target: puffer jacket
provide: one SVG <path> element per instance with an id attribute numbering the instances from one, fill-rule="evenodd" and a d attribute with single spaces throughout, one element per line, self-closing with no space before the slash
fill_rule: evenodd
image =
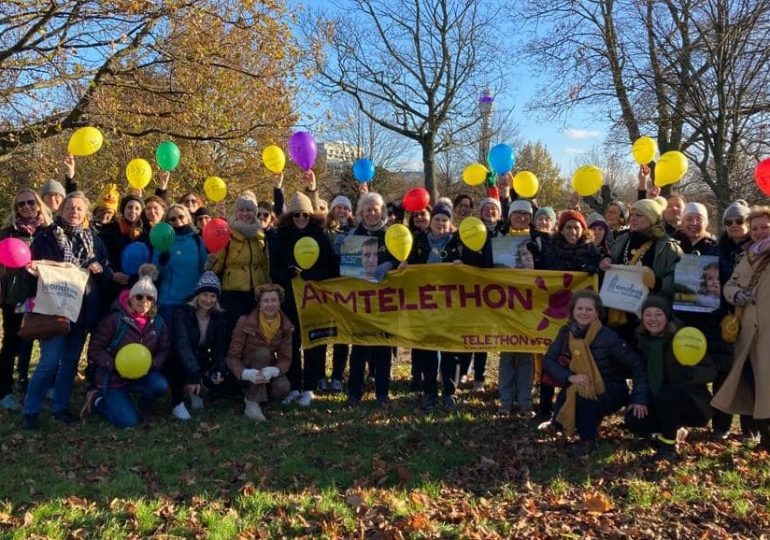
<path id="1" fill-rule="evenodd" d="M 270 282 L 270 272 L 265 233 L 262 229 L 257 229 L 253 236 L 249 236 L 232 224 L 230 241 L 226 247 L 216 253 L 211 269 L 222 278 L 222 289 L 228 291 L 248 291 L 253 290 L 258 286 Z"/>
<path id="2" fill-rule="evenodd" d="M 152 257 L 152 262 L 158 266 L 159 273 L 158 284 L 158 305 L 178 305 L 187 301 L 195 290 L 198 280 L 203 272 L 207 257 L 207 251 L 200 238 L 189 226 L 176 231 L 176 237 L 169 251 L 162 253 L 155 250 Z"/>
<path id="3" fill-rule="evenodd" d="M 280 329 L 272 341 L 268 342 L 260 330 L 258 316 L 260 308 L 256 308 L 248 315 L 240 317 L 232 334 L 229 349 L 227 355 L 227 364 L 234 376 L 240 381 L 244 369 L 243 360 L 259 348 L 268 348 L 274 359 L 269 363 L 279 369 L 282 374 L 286 374 L 292 362 L 292 335 L 294 328 L 288 317 L 282 312 L 278 313 L 281 318 Z"/>
<path id="4" fill-rule="evenodd" d="M 188 304 L 184 304 L 174 313 L 173 340 L 176 354 L 179 358 L 184 369 L 186 382 L 190 384 L 199 384 L 203 375 L 201 369 L 207 367 L 211 370 L 225 374 L 227 368 L 225 360 L 228 345 L 227 336 L 226 322 L 223 312 L 216 310 L 211 311 L 204 341 L 200 344 L 200 331 L 195 308 Z"/>
<path id="5" fill-rule="evenodd" d="M 600 258 L 599 248 L 593 242 L 586 240 L 574 245 L 568 243 L 561 234 L 556 233 L 552 236 L 540 235 L 541 243 L 539 248 L 534 242 L 528 244 L 528 247 L 535 257 L 535 268 L 547 270 L 572 271 L 579 271 L 593 274 L 597 272 Z"/>

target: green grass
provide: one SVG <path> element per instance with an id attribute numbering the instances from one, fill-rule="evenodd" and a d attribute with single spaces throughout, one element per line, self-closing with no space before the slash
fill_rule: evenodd
<path id="1" fill-rule="evenodd" d="M 159 416 L 133 430 L 116 430 L 94 416 L 83 424 L 64 428 L 43 415 L 41 431 L 32 434 L 18 430 L 19 416 L 0 412 L 0 538 L 172 538 L 305 537 L 458 538 L 579 537 L 600 535 L 634 538 L 673 522 L 680 537 L 702 536 L 705 521 L 728 536 L 750 538 L 770 530 L 770 468 L 767 458 L 733 441 L 722 445 L 708 441 L 705 432 L 694 432 L 687 446 L 687 457 L 677 464 L 653 463 L 651 449 L 639 449 L 613 421 L 605 423 L 598 452 L 587 461 L 567 459 L 561 435 L 536 431 L 522 419 L 497 417 L 495 392 L 474 393 L 463 391 L 459 413 L 421 414 L 406 388 L 408 365 L 402 361 L 396 365 L 391 406 L 383 411 L 368 403 L 356 410 L 345 409 L 343 396 L 320 396 L 310 409 L 274 406 L 267 410 L 269 423 L 256 425 L 244 418 L 239 400 L 224 400 L 195 413 L 191 423 L 178 423 L 166 415 L 167 403 L 158 405 Z M 586 499 L 599 493 L 613 504 L 600 518 L 587 512 Z M 72 409 L 80 405 L 83 390 L 78 387 Z"/>

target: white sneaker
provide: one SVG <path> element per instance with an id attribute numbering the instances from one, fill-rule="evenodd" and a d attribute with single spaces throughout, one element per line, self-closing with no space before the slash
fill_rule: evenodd
<path id="1" fill-rule="evenodd" d="M 172 410 L 172 416 L 180 420 L 184 421 L 191 420 L 192 418 L 184 403 L 182 402 L 175 406 Z"/>
<path id="2" fill-rule="evenodd" d="M 195 410 L 198 409 L 203 409 L 204 407 L 204 403 L 202 398 L 198 395 L 194 394 L 190 394 L 190 402 L 191 408 Z"/>
<path id="3" fill-rule="evenodd" d="M 244 399 L 245 406 L 244 413 L 245 416 L 250 419 L 259 422 L 266 422 L 267 420 L 262 411 L 261 407 L 258 402 L 251 401 L 246 399 Z"/>
<path id="4" fill-rule="evenodd" d="M 312 391 L 303 391 L 297 401 L 298 404 L 303 407 L 309 407 L 314 399 L 314 395 Z"/>
<path id="5" fill-rule="evenodd" d="M 300 392 L 296 390 L 292 390 L 282 402 L 283 405 L 288 405 L 295 401 L 301 396 Z"/>

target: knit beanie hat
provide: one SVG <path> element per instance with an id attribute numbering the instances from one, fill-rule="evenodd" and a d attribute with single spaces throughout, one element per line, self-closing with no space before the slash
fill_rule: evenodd
<path id="1" fill-rule="evenodd" d="M 614 200 L 609 203 L 609 206 L 616 206 L 619 210 L 623 218 L 624 222 L 627 222 L 629 217 L 629 211 L 627 205 L 623 202 L 619 200 Z"/>
<path id="2" fill-rule="evenodd" d="M 508 219 L 515 212 L 520 212 L 527 213 L 531 215 L 533 214 L 533 208 L 531 202 L 527 200 L 523 199 L 517 199 L 510 204 L 508 215 Z"/>
<path id="3" fill-rule="evenodd" d="M 561 231 L 568 221 L 573 220 L 578 221 L 581 225 L 584 230 L 588 228 L 584 217 L 581 213 L 573 210 L 567 210 L 562 212 L 559 218 L 557 229 Z"/>
<path id="4" fill-rule="evenodd" d="M 500 201 L 496 198 L 488 197 L 481 200 L 479 204 L 479 212 L 482 212 L 484 207 L 489 204 L 494 204 L 497 208 L 499 213 L 502 213 L 502 209 Z"/>
<path id="5" fill-rule="evenodd" d="M 730 218 L 745 218 L 749 215 L 750 211 L 748 204 L 745 200 L 739 199 L 734 202 L 728 206 L 723 215 L 723 221 Z"/>
<path id="6" fill-rule="evenodd" d="M 342 195 L 338 195 L 338 196 L 334 198 L 331 204 L 330 209 L 334 209 L 335 207 L 340 206 L 347 208 L 352 211 L 352 203 L 348 197 Z"/>
<path id="7" fill-rule="evenodd" d="M 549 206 L 544 206 L 539 208 L 535 213 L 533 218 L 535 221 L 542 215 L 546 216 L 553 222 L 557 221 L 555 212 L 553 208 Z"/>
<path id="8" fill-rule="evenodd" d="M 138 202 L 143 209 L 144 207 L 144 200 L 139 196 L 131 193 L 126 195 L 121 199 L 120 204 L 120 211 L 121 215 L 124 212 L 125 208 L 129 202 L 134 201 Z"/>
<path id="9" fill-rule="evenodd" d="M 140 266 L 138 270 L 139 279 L 132 287 L 129 293 L 131 297 L 138 295 L 150 296 L 157 301 L 157 290 L 153 282 L 158 276 L 158 271 L 156 266 L 149 263 L 145 263 Z"/>
<path id="10" fill-rule="evenodd" d="M 588 215 L 587 222 L 588 227 L 591 227 L 597 224 L 604 224 L 604 226 L 608 226 L 606 220 L 600 213 L 594 212 Z"/>
<path id="11" fill-rule="evenodd" d="M 684 206 L 683 216 L 690 214 L 696 214 L 702 216 L 704 221 L 707 222 L 708 220 L 708 213 L 706 208 L 703 204 L 696 202 L 689 202 Z"/>
<path id="12" fill-rule="evenodd" d="M 664 197 L 659 195 L 659 196 L 654 197 L 652 200 L 656 201 L 661 207 L 663 211 L 665 211 L 668 205 L 668 200 Z"/>
<path id="13" fill-rule="evenodd" d="M 311 214 L 315 213 L 310 198 L 302 193 L 296 192 L 289 201 L 288 208 L 289 213 L 305 212 Z"/>
<path id="14" fill-rule="evenodd" d="M 96 201 L 95 208 L 103 208 L 114 211 L 118 211 L 118 206 L 120 199 L 120 194 L 116 183 L 108 183 L 102 189 Z"/>
<path id="15" fill-rule="evenodd" d="M 452 215 L 452 208 L 444 203 L 437 203 L 433 208 L 431 214 L 431 219 L 437 215 L 443 215 L 450 219 L 451 219 Z"/>
<path id="16" fill-rule="evenodd" d="M 637 201 L 632 205 L 632 209 L 637 211 L 647 218 L 651 223 L 653 225 L 657 224 L 660 220 L 662 215 L 662 208 L 657 202 L 651 199 L 642 199 Z"/>
<path id="17" fill-rule="evenodd" d="M 656 294 L 650 294 L 645 300 L 642 305 L 641 310 L 642 314 L 647 308 L 654 307 L 661 309 L 666 315 L 669 320 L 671 320 L 671 305 L 667 298 L 663 296 Z"/>
<path id="18" fill-rule="evenodd" d="M 442 204 L 447 206 L 451 210 L 453 210 L 454 206 L 453 202 L 452 201 L 449 197 L 441 197 L 437 199 L 436 204 L 438 205 Z"/>
<path id="19" fill-rule="evenodd" d="M 200 217 L 205 216 L 213 217 L 213 213 L 206 207 L 201 207 L 193 213 L 193 218 L 196 219 Z"/>
<path id="20" fill-rule="evenodd" d="M 206 271 L 200 277 L 193 293 L 193 297 L 201 293 L 206 292 L 215 293 L 218 297 L 221 293 L 221 284 L 219 279 L 215 273 L 211 271 Z"/>
<path id="21" fill-rule="evenodd" d="M 258 205 L 256 197 L 253 192 L 249 191 L 245 191 L 237 198 L 234 204 L 234 212 L 236 213 L 240 210 L 249 210 L 257 213 Z"/>
<path id="22" fill-rule="evenodd" d="M 55 193 L 59 194 L 64 197 L 66 196 L 66 192 L 62 184 L 58 181 L 51 179 L 44 184 L 41 189 L 41 197 L 49 193 Z"/>

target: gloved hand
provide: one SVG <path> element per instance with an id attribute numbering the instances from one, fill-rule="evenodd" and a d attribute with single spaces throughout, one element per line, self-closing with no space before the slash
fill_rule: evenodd
<path id="1" fill-rule="evenodd" d="M 255 369 L 247 368 L 249 369 L 244 369 L 241 375 L 241 379 L 252 383 L 256 383 L 260 372 L 259 370 Z"/>
<path id="2" fill-rule="evenodd" d="M 745 289 L 741 289 L 735 294 L 734 299 L 734 305 L 738 307 L 743 307 L 747 305 L 753 301 L 753 295 L 749 290 Z"/>
<path id="3" fill-rule="evenodd" d="M 263 377 L 268 381 L 280 375 L 280 369 L 274 366 L 267 366 L 261 370 Z"/>
<path id="4" fill-rule="evenodd" d="M 379 265 L 378 265 L 375 271 L 374 276 L 377 283 L 381 282 L 385 277 L 388 272 L 393 269 L 393 264 L 390 262 L 385 262 Z"/>

